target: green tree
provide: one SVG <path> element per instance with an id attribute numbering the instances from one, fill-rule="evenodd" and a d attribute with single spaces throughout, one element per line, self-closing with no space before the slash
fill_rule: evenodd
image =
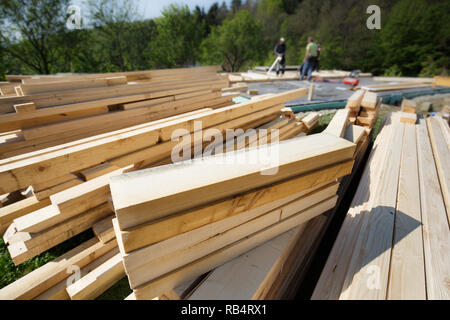
<path id="1" fill-rule="evenodd" d="M 196 13 L 192 14 L 187 6 L 179 6 L 171 5 L 162 11 L 163 17 L 155 19 L 156 27 L 153 36 L 151 44 L 149 48 L 149 58 L 153 67 L 162 68 L 170 68 L 186 66 L 193 66 L 197 62 L 199 55 L 199 49 L 205 29 L 205 25 L 204 20 L 198 20 Z"/>
<path id="2" fill-rule="evenodd" d="M 441 72 L 449 67 L 450 59 L 450 22 L 448 15 L 450 11 L 450 4 L 448 1 L 410 0 L 400 0 L 393 8 L 386 23 L 382 28 L 381 33 L 381 45 L 384 51 L 384 68 L 389 69 L 396 64 L 404 76 L 415 76 L 423 70 L 422 75 L 433 75 Z"/>
<path id="3" fill-rule="evenodd" d="M 224 70 L 231 72 L 237 71 L 252 63 L 259 63 L 262 59 L 264 55 L 264 49 L 262 29 L 261 23 L 257 21 L 250 15 L 249 11 L 243 10 L 237 13 L 232 19 L 229 18 L 224 21 L 222 25 L 214 28 L 209 36 L 202 44 L 203 53 L 202 57 L 202 61 L 207 64 L 222 64 Z"/>
<path id="4" fill-rule="evenodd" d="M 61 60 L 61 47 L 66 47 L 64 54 L 71 54 L 69 38 L 73 42 L 73 36 L 68 36 L 69 33 L 65 25 L 68 17 L 66 11 L 69 0 L 55 0 L 51 1 L 33 0 L 3 0 L 0 9 L 0 28 L 0 45 L 4 55 L 8 55 L 20 61 L 21 65 L 25 66 L 25 72 L 36 72 L 42 74 L 48 74 L 52 72 L 61 71 L 67 67 Z"/>
<path id="5" fill-rule="evenodd" d="M 133 1 L 109 0 L 88 0 L 90 15 L 90 20 L 92 27 L 96 30 L 95 39 L 91 39 L 93 43 L 97 44 L 95 48 L 102 51 L 103 60 L 102 67 L 105 71 L 121 71 L 134 70 L 136 67 L 135 63 L 137 56 L 132 54 L 136 52 L 135 48 L 140 44 L 132 41 L 136 39 L 135 35 L 139 28 L 138 24 L 133 24 L 133 21 L 140 18 L 137 11 L 137 7 Z"/>

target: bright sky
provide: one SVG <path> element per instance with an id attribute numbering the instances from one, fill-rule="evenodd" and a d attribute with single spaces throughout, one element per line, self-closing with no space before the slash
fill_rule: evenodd
<path id="1" fill-rule="evenodd" d="M 123 1 L 131 1 L 135 2 L 138 6 L 138 10 L 141 15 L 145 18 L 155 18 L 161 15 L 161 12 L 163 8 L 171 4 L 175 4 L 188 5 L 190 9 L 194 9 L 197 5 L 204 8 L 206 12 L 214 2 L 218 2 L 220 6 L 223 1 L 225 1 L 229 7 L 231 0 L 122 0 Z M 83 8 L 84 0 L 71 0 L 72 4 L 79 5 Z"/>

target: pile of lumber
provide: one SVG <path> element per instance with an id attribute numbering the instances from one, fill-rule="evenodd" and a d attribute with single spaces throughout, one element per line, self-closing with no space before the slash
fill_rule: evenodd
<path id="1" fill-rule="evenodd" d="M 217 141 L 210 143 L 217 131 L 223 134 L 232 129 L 243 128 L 230 138 L 241 147 L 263 139 L 266 144 L 275 138 L 286 139 L 304 134 L 308 130 L 296 120 L 287 119 L 281 112 L 284 103 L 305 95 L 307 89 L 299 89 L 251 102 L 214 109 L 204 109 L 134 126 L 85 139 L 12 158 L 5 159 L 0 166 L 1 193 L 15 192 L 31 185 L 33 191 L 30 197 L 7 206 L 0 208 L 0 224 L 5 233 L 4 238 L 13 261 L 17 265 L 90 228 L 94 230 L 96 237 L 2 289 L 0 293 L 0 299 L 91 299 L 96 297 L 125 275 L 122 262 L 118 254 L 117 242 L 112 227 L 113 211 L 110 200 L 109 178 L 124 172 L 160 166 L 172 162 L 172 151 L 180 143 L 195 155 L 198 138 L 208 142 L 200 146 L 200 152 L 217 145 Z M 242 130 L 254 128 L 268 129 L 268 137 L 256 136 Z M 68 261 L 80 269 L 82 277 L 73 283 L 72 278 L 76 270 L 67 271 Z M 172 140 L 172 133 L 177 129 L 184 130 L 184 136 Z M 198 136 L 199 129 L 212 129 L 204 131 L 204 136 Z M 220 142 L 225 150 L 228 145 L 226 141 Z M 271 129 L 280 129 L 273 135 Z M 198 128 L 198 122 L 204 127 Z"/>
<path id="2" fill-rule="evenodd" d="M 217 74 L 217 66 L 185 69 L 160 70 L 92 75 L 53 76 L 29 78 L 25 76 L 11 78 L 18 82 L 12 82 L 20 94 L 0 98 L 0 158 L 4 159 L 19 155 L 36 151 L 136 125 L 206 108 L 217 108 L 231 104 L 233 95 L 222 96 L 221 88 L 227 88 L 229 83 L 226 77 Z"/>
<path id="3" fill-rule="evenodd" d="M 304 279 L 312 261 L 317 253 L 318 247 L 348 188 L 354 179 L 356 172 L 363 162 L 364 156 L 371 140 L 366 128 L 350 124 L 348 120 L 349 110 L 339 110 L 326 130 L 327 134 L 338 135 L 355 144 L 356 148 L 353 156 L 355 160 L 351 175 L 338 179 L 339 183 L 337 204 L 330 210 L 304 223 L 299 226 L 268 241 L 197 278 L 193 278 L 182 284 L 165 292 L 156 299 L 165 300 L 194 299 L 294 299 L 298 289 Z M 317 118 L 314 112 L 306 117 L 312 119 Z M 136 296 L 133 292 L 127 299 L 135 300 Z"/>
<path id="4" fill-rule="evenodd" d="M 128 278 L 136 299 L 153 299 L 276 237 L 334 208 L 337 201 L 338 179 L 352 173 L 356 144 L 342 138 L 345 134 L 348 122 L 348 109 L 343 116 L 337 115 L 324 133 L 300 137 L 279 143 L 276 164 L 264 165 L 261 161 L 237 163 L 238 159 L 254 159 L 258 153 L 268 154 L 272 145 L 266 145 L 217 156 L 115 176 L 111 180 L 111 193 L 116 217 L 113 221 L 116 236 Z M 215 162 L 222 158 L 221 165 Z"/>
<path id="5" fill-rule="evenodd" d="M 347 101 L 346 109 L 351 110 L 349 115 L 351 123 L 368 128 L 369 130 L 373 128 L 378 118 L 379 109 L 381 105 L 381 98 L 378 97 L 376 93 L 360 89 L 355 92 Z"/>
<path id="6" fill-rule="evenodd" d="M 198 300 L 209 299 L 295 299 L 299 287 L 302 283 L 326 231 L 359 167 L 362 162 L 370 140 L 366 128 L 349 124 L 348 118 L 350 110 L 339 110 L 323 134 L 334 136 L 339 136 L 357 145 L 352 158 L 355 159 L 351 174 L 343 178 L 339 178 L 334 190 L 338 197 L 335 205 L 331 209 L 268 241 L 222 265 L 205 275 L 192 282 L 196 285 L 189 286 L 192 280 L 185 284 L 163 294 L 159 299 L 194 299 Z M 136 299 L 134 293 L 129 299 Z"/>
<path id="7" fill-rule="evenodd" d="M 407 83 L 409 82 L 401 83 L 393 83 L 395 84 L 389 83 L 372 85 L 362 86 L 361 89 L 362 89 L 373 92 L 388 91 L 419 88 L 431 88 L 432 86 L 431 84 L 427 83 L 418 82 L 414 81 L 415 82 Z"/>
<path id="8" fill-rule="evenodd" d="M 450 170 L 449 164 L 450 152 L 449 148 L 450 132 L 448 124 L 439 116 L 426 118 L 420 117 L 417 124 L 401 123 L 402 113 L 391 114 L 376 140 L 358 188 L 312 297 L 314 299 L 393 299 L 446 300 L 450 299 L 449 279 L 450 275 L 450 233 L 449 229 L 450 211 L 449 192 Z"/>

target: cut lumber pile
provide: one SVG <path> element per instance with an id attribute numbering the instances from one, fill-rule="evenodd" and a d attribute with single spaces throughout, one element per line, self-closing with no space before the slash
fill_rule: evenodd
<path id="1" fill-rule="evenodd" d="M 259 101 L 212 110 L 207 110 L 161 120 L 129 128 L 90 139 L 79 141 L 74 145 L 59 146 L 46 153 L 39 152 L 5 160 L 6 164 L 0 166 L 0 180 L 4 189 L 10 191 L 32 185 L 38 202 L 47 203 L 38 209 L 21 211 L 25 215 L 19 216 L 14 212 L 5 213 L 5 223 L 13 222 L 12 233 L 18 235 L 7 240 L 14 263 L 19 264 L 67 239 L 91 227 L 93 223 L 111 214 L 110 208 L 107 204 L 110 195 L 109 180 L 112 176 L 126 172 L 171 162 L 173 149 L 181 143 L 171 139 L 173 130 L 183 129 L 184 143 L 191 150 L 197 144 L 195 140 L 201 139 L 207 141 L 212 139 L 197 133 L 196 123 L 200 123 L 206 128 L 214 129 L 224 133 L 228 130 L 245 127 L 253 128 L 269 122 L 278 117 L 283 106 L 279 104 L 291 100 L 306 93 L 306 89 L 299 89 Z M 281 138 L 289 137 L 300 133 L 304 128 L 293 122 L 280 128 Z M 63 230 L 66 235 L 58 234 L 54 229 Z M 85 223 L 80 223 L 80 219 L 84 219 Z M 75 224 L 77 232 L 73 233 Z M 13 177 L 14 182 L 7 176 Z M 6 211 L 7 207 L 0 209 Z"/>
<path id="2" fill-rule="evenodd" d="M 43 161 L 50 161 L 48 168 L 50 177 L 35 177 L 38 185 L 51 185 L 57 182 L 61 189 L 50 187 L 54 192 L 46 190 L 46 198 L 38 199 L 42 192 L 33 193 L 31 197 L 2 208 L 2 225 L 8 228 L 4 236 L 14 263 L 19 264 L 89 228 L 93 228 L 99 242 L 104 245 L 114 242 L 114 250 L 118 250 L 112 225 L 113 209 L 110 202 L 109 179 L 113 176 L 124 172 L 171 163 L 171 151 L 179 141 L 170 141 L 172 133 L 168 126 L 186 130 L 181 140 L 193 138 L 186 144 L 194 155 L 197 130 L 194 120 L 201 120 L 203 125 L 224 133 L 231 129 L 267 129 L 257 136 L 238 130 L 230 138 L 237 149 L 257 144 L 270 143 L 274 139 L 286 140 L 303 133 L 306 129 L 301 123 L 287 119 L 281 113 L 282 103 L 306 95 L 306 89 L 300 89 L 248 103 L 221 108 L 216 110 L 206 109 L 117 131 L 117 138 L 103 140 L 105 135 L 90 139 L 78 140 L 76 145 L 50 149 L 48 153 L 57 152 L 52 154 L 36 152 L 19 157 L 6 159 L 4 164 L 18 164 L 44 166 Z M 121 258 L 117 260 L 118 251 L 100 259 L 94 259 L 86 268 L 80 267 L 82 278 L 74 282 L 67 282 L 59 279 L 32 297 L 42 299 L 88 299 L 95 298 L 124 276 Z M 89 165 L 86 169 L 74 171 L 57 178 L 51 177 L 60 175 L 60 169 L 79 164 L 81 158 L 72 153 L 90 149 L 90 156 L 86 154 L 83 166 Z M 124 148 L 127 142 L 136 152 L 115 158 L 114 149 L 102 145 L 115 141 L 118 147 Z M 150 132 L 142 137 L 142 145 L 134 145 L 126 133 L 139 133 Z M 16 285 L 14 283 L 0 290 L 7 297 L 15 297 L 9 293 Z M 103 162 L 99 157 L 106 152 L 113 152 L 112 160 Z M 62 154 L 64 165 L 58 170 L 55 165 Z M 79 181 L 73 185 L 65 184 L 66 177 Z M 210 145 L 206 143 L 199 149 L 204 152 L 215 143 Z M 209 134 L 207 130 L 202 138 L 208 142 Z M 226 150 L 229 141 L 224 141 L 222 150 Z M 116 137 L 115 131 L 105 137 Z M 90 159 L 99 164 L 91 166 Z M 35 290 L 32 284 L 26 291 Z M 148 144 L 149 149 L 141 148 Z M 30 297 L 24 293 L 24 299 Z"/>
<path id="3" fill-rule="evenodd" d="M 353 166 L 353 158 L 356 145 L 339 137 L 324 133 L 293 139 L 279 144 L 279 157 L 276 165 L 264 165 L 260 162 L 251 163 L 247 162 L 236 164 L 238 157 L 252 158 L 259 152 L 269 152 L 270 144 L 251 149 L 226 153 L 220 158 L 216 156 L 200 159 L 189 162 L 124 174 L 112 178 L 110 183 L 116 218 L 113 223 L 128 278 L 136 299 L 152 299 L 168 291 L 301 224 L 333 208 L 336 202 L 337 179 L 351 173 Z M 214 160 L 224 160 L 219 171 Z"/>
<path id="4" fill-rule="evenodd" d="M 198 285 L 193 288 L 183 299 L 201 300 L 208 299 L 218 300 L 225 299 L 231 300 L 236 299 L 294 299 L 298 289 L 303 280 L 325 231 L 335 212 L 337 205 L 326 214 L 322 214 L 283 234 L 262 244 L 257 247 L 218 267 L 202 278 Z M 351 125 L 346 128 L 347 119 L 338 113 L 330 124 L 327 135 L 332 135 L 335 131 L 340 135 L 342 130 L 337 128 L 345 128 L 344 138 L 358 145 L 354 153 L 355 162 L 351 176 L 339 179 L 340 183 L 334 183 L 332 189 L 328 191 L 340 195 L 337 201 L 339 203 L 361 162 L 370 139 L 365 128 Z M 318 192 L 317 197 L 322 197 Z"/>
<path id="5" fill-rule="evenodd" d="M 232 104 L 233 94 L 222 96 L 221 89 L 229 86 L 226 77 L 216 75 L 217 67 L 203 67 L 190 69 L 176 69 L 180 73 L 175 76 L 172 70 L 157 70 L 149 72 L 149 77 L 154 73 L 151 79 L 128 82 L 125 76 L 79 80 L 77 76 L 58 78 L 58 82 L 24 85 L 24 89 L 30 87 L 36 88 L 30 94 L 18 97 L 5 98 L 0 101 L 0 132 L 4 133 L 0 142 L 0 158 L 7 158 L 55 146 L 148 122 L 166 118 L 205 108 L 218 108 Z M 124 79 L 126 82 L 118 82 L 117 79 Z M 106 87 L 97 87 L 104 83 Z"/>
<path id="6" fill-rule="evenodd" d="M 376 140 L 355 196 L 313 294 L 312 299 L 359 299 L 394 300 L 413 299 L 448 300 L 450 296 L 448 282 L 450 271 L 449 251 L 450 239 L 448 208 L 448 176 L 449 168 L 442 161 L 446 155 L 448 161 L 448 125 L 437 117 L 425 119 L 421 117 L 417 125 L 400 123 L 401 113 L 394 113 L 388 119 Z"/>
<path id="7" fill-rule="evenodd" d="M 376 93 L 360 89 L 359 89 L 348 99 L 346 107 L 349 111 L 349 120 L 351 124 L 355 124 L 369 129 L 372 129 L 376 122 L 378 118 L 379 109 L 381 105 L 381 98 L 378 97 Z"/>

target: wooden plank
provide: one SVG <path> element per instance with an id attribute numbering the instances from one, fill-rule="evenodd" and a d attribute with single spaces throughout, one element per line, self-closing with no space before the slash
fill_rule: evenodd
<path id="1" fill-rule="evenodd" d="M 394 225 L 395 211 L 397 196 L 399 172 L 401 157 L 401 147 L 403 140 L 404 128 L 404 124 L 394 123 L 393 128 L 393 138 L 390 142 L 385 156 L 389 160 L 384 168 L 385 174 L 381 182 L 380 188 L 377 192 L 373 206 L 371 207 L 362 224 L 349 266 L 344 284 L 344 289 L 340 295 L 340 299 L 386 299 Z M 371 276 L 374 272 L 370 270 L 376 270 L 378 278 L 373 282 Z M 367 283 L 374 283 L 371 286 Z"/>
<path id="2" fill-rule="evenodd" d="M 379 187 L 381 179 L 384 173 L 383 167 L 386 160 L 386 150 L 389 142 L 392 138 L 392 133 L 391 116 L 388 116 L 386 124 L 380 132 L 376 139 L 357 189 L 348 212 L 328 258 L 312 296 L 312 300 L 338 300 L 343 288 L 345 278 L 355 245 L 364 217 L 372 206 Z"/>
<path id="3" fill-rule="evenodd" d="M 173 288 L 212 269 L 269 240 L 297 226 L 299 217 L 305 214 L 305 211 L 299 215 L 296 215 L 284 221 L 230 245 L 207 256 L 195 261 L 184 267 L 171 272 L 159 278 L 149 282 L 139 287 L 134 290 L 137 300 L 148 299 L 158 296 L 171 288 Z M 316 215 L 326 211 L 333 207 L 336 199 L 332 200 L 328 200 L 308 210 L 308 214 Z"/>
<path id="4" fill-rule="evenodd" d="M 235 157 L 240 156 L 239 152 L 223 154 L 223 169 L 217 172 L 217 164 L 207 159 L 194 159 L 191 166 L 182 166 L 172 165 L 169 171 L 165 168 L 158 168 L 143 170 L 136 173 L 128 173 L 111 179 L 111 191 L 118 220 L 122 230 L 186 209 L 232 195 L 275 182 L 294 175 L 300 175 L 312 170 L 348 160 L 353 156 L 355 145 L 345 140 L 327 135 L 317 134 L 287 141 L 279 144 L 279 159 L 276 174 L 268 175 L 261 175 L 259 171 L 271 168 L 260 163 L 247 163 L 237 166 Z M 258 149 L 245 150 L 246 156 L 252 157 L 257 152 L 270 152 L 270 146 L 262 146 Z M 145 188 L 141 190 L 140 184 L 145 184 Z M 148 212 L 148 207 L 152 207 L 152 213 Z M 164 184 L 158 183 L 160 179 L 164 180 Z M 190 177 L 197 176 L 194 182 Z M 244 178 L 246 185 L 241 185 Z"/>
<path id="5" fill-rule="evenodd" d="M 401 107 L 401 111 L 405 113 L 417 114 L 416 113 L 417 107 L 417 103 L 413 100 L 411 100 L 403 99 Z"/>
<path id="6" fill-rule="evenodd" d="M 198 209 L 188 210 L 169 217 L 122 231 L 124 251 L 127 252 L 167 239 L 182 233 L 187 232 L 214 222 L 252 210 L 258 212 L 258 208 L 264 212 L 266 205 L 276 205 L 276 201 L 309 189 L 321 184 L 334 180 L 349 173 L 352 163 L 347 163 L 343 165 L 339 165 L 313 172 L 288 181 L 277 184 L 228 199 Z"/>
<path id="7" fill-rule="evenodd" d="M 8 250 L 14 263 L 16 266 L 41 253 L 92 227 L 94 223 L 100 220 L 111 213 L 109 206 L 104 204 L 87 211 L 83 214 L 59 224 L 48 230 L 37 234 L 29 234 L 27 240 L 14 243 L 8 246 Z"/>
<path id="8" fill-rule="evenodd" d="M 0 290 L 0 300 L 25 300 L 32 299 L 58 283 L 72 275 L 76 271 L 73 266 L 83 267 L 117 246 L 116 239 L 104 245 L 95 238 L 93 238 L 41 267 L 31 272 Z"/>
<path id="9" fill-rule="evenodd" d="M 181 80 L 163 82 L 152 85 L 148 83 L 139 83 L 102 88 L 102 91 L 95 88 L 76 89 L 68 91 L 64 91 L 6 98 L 0 100 L 0 113 L 13 112 L 13 105 L 32 101 L 36 104 L 37 108 L 48 107 L 75 103 L 115 97 L 145 93 L 151 93 L 151 98 L 163 97 L 170 95 L 174 95 L 175 90 L 183 89 L 179 93 L 192 91 L 197 86 L 208 86 L 220 89 L 227 86 L 228 82 L 221 79 L 215 76 L 210 76 L 197 79 Z"/>
<path id="10" fill-rule="evenodd" d="M 33 191 L 37 199 L 40 200 L 46 199 L 53 195 L 62 191 L 70 188 L 83 183 L 83 180 L 73 175 L 74 177 L 73 178 L 51 187 L 41 190 L 39 190 Z"/>
<path id="11" fill-rule="evenodd" d="M 67 292 L 72 300 L 91 300 L 96 298 L 125 276 L 122 260 L 119 253 L 71 285 L 67 287 Z"/>
<path id="12" fill-rule="evenodd" d="M 296 229 L 287 232 L 263 244 L 240 256 L 222 265 L 211 272 L 206 279 L 193 293 L 188 300 L 250 300 L 262 285 L 267 275 L 282 256 L 284 247 L 288 245 L 296 235 Z M 302 225 L 297 228 L 301 229 Z"/>
<path id="13" fill-rule="evenodd" d="M 450 237 L 448 223 L 448 218 L 439 183 L 439 180 L 436 168 L 433 164 L 434 160 L 425 119 L 421 118 L 416 128 L 417 139 L 418 161 L 420 188 L 421 210 L 422 214 L 423 232 L 426 277 L 427 293 L 428 300 L 446 300 L 450 299 L 450 290 L 448 285 L 450 258 L 448 254 L 450 251 Z"/>
<path id="14" fill-rule="evenodd" d="M 39 200 L 34 196 L 33 196 L 17 202 L 4 207 L 0 208 L 0 234 L 2 234 L 6 229 L 13 221 L 15 219 L 23 216 L 31 212 L 38 210 L 47 206 L 50 204 L 50 199 Z"/>
<path id="15" fill-rule="evenodd" d="M 431 88 L 431 84 L 411 83 L 402 83 L 400 84 L 383 84 L 375 85 L 363 86 L 362 89 L 364 89 L 368 91 L 377 92 L 382 91 L 399 90 L 403 89 L 420 88 Z"/>
<path id="16" fill-rule="evenodd" d="M 362 89 L 358 90 L 354 93 L 350 97 L 347 101 L 346 107 L 347 109 L 351 109 L 352 111 L 357 112 L 360 110 L 361 104 L 362 101 L 365 94 L 365 90 L 360 90 Z"/>
<path id="17" fill-rule="evenodd" d="M 173 252 L 165 256 L 154 259 L 150 256 L 146 264 L 130 270 L 127 267 L 127 272 L 131 288 L 135 288 L 138 286 L 178 268 L 226 246 L 249 235 L 280 222 L 302 212 L 306 213 L 296 222 L 300 224 L 312 219 L 320 213 L 308 214 L 308 208 L 319 204 L 327 199 L 337 199 L 334 195 L 333 197 L 317 199 L 314 205 L 297 200 L 281 208 L 282 213 L 280 216 L 280 209 L 273 210 L 247 222 L 225 231 L 217 234 L 206 240 L 191 246 L 187 246 L 181 250 Z M 290 211 L 285 213 L 285 208 Z"/>
<path id="18" fill-rule="evenodd" d="M 120 77 L 102 78 L 83 80 L 79 80 L 69 81 L 65 80 L 56 82 L 49 82 L 38 84 L 22 84 L 21 87 L 22 90 L 25 95 L 39 94 L 40 93 L 70 90 L 88 88 L 102 88 L 114 85 L 122 85 L 127 84 L 127 79 L 124 75 Z"/>
<path id="19" fill-rule="evenodd" d="M 378 98 L 377 94 L 373 92 L 367 91 L 364 95 L 364 96 L 361 102 L 361 107 L 363 107 L 369 109 L 376 109 L 377 107 L 378 102 Z"/>
<path id="20" fill-rule="evenodd" d="M 135 119 L 133 125 L 156 120 L 183 113 L 208 107 L 212 99 L 217 98 L 217 93 L 213 93 L 208 95 L 203 95 L 199 97 L 189 98 L 182 101 L 163 103 L 156 105 L 151 104 L 145 107 L 135 108 L 123 111 L 110 112 L 103 114 L 90 117 L 35 127 L 23 130 L 23 135 L 26 140 L 32 140 L 41 138 L 50 135 L 57 135 L 62 134 L 68 131 L 80 130 L 84 130 L 90 127 L 94 127 L 99 128 L 99 125 L 104 126 L 120 126 L 120 122 L 127 120 L 121 127 L 128 125 L 131 119 Z"/>
<path id="21" fill-rule="evenodd" d="M 427 126 L 429 134 L 435 162 L 440 184 L 443 197 L 447 212 L 447 217 L 450 222 L 450 161 L 449 163 L 450 155 L 450 150 L 443 131 L 442 129 L 444 129 L 439 122 L 438 118 L 434 117 L 428 117 L 427 120 Z"/>
<path id="22" fill-rule="evenodd" d="M 34 298 L 34 300 L 70 300 L 70 297 L 67 292 L 66 288 L 88 274 L 113 257 L 120 251 L 117 246 L 80 269 L 79 277 L 65 279 Z"/>
<path id="23" fill-rule="evenodd" d="M 154 99 L 144 100 L 143 101 L 126 103 L 122 104 L 119 106 L 121 110 L 128 110 L 137 108 L 141 107 L 145 107 L 162 103 L 166 102 L 170 102 L 175 100 L 175 96 L 170 96 L 166 97 Z"/>
<path id="24" fill-rule="evenodd" d="M 98 222 L 94 224 L 92 228 L 94 233 L 102 243 L 106 243 L 111 240 L 115 238 L 115 235 L 112 223 L 112 219 L 116 216 L 112 215 L 111 215 Z"/>
<path id="25" fill-rule="evenodd" d="M 120 234 L 122 253 L 127 273 L 131 273 L 133 270 L 145 268 L 153 260 L 172 254 L 178 250 L 184 249 L 190 247 L 215 236 L 252 220 L 268 212 L 274 211 L 279 211 L 280 218 L 286 218 L 296 213 L 335 195 L 337 190 L 337 183 L 331 183 L 309 192 L 301 192 L 266 205 L 257 209 L 252 209 L 245 211 L 240 214 L 205 225 L 199 228 L 184 232 L 162 241 L 127 254 L 123 247 L 123 232 Z"/>
<path id="26" fill-rule="evenodd" d="M 44 147 L 40 150 L 29 152 L 6 159 L 0 160 L 0 165 L 12 163 L 17 161 L 26 159 L 51 152 L 69 148 L 77 146 L 86 143 L 102 139 L 103 138 L 115 136 L 128 132 L 139 129 L 145 128 L 150 126 L 167 122 L 189 116 L 203 114 L 212 111 L 212 109 L 206 108 L 204 109 L 198 110 L 184 114 L 174 116 L 167 118 L 136 125 L 123 129 L 116 130 L 105 133 L 97 134 L 93 136 L 89 137 L 83 137 L 78 140 L 78 136 L 74 136 L 75 141 L 71 141 L 66 143 L 62 143 L 55 146 L 48 147 Z M 20 148 L 25 148 L 21 144 Z M 60 176 L 56 179 L 62 179 Z M 65 180 L 65 177 L 63 180 L 59 180 L 60 182 Z M 52 183 L 53 186 L 56 183 Z M 49 182 L 47 180 L 45 183 Z"/>
<path id="27" fill-rule="evenodd" d="M 41 209 L 14 220 L 16 224 L 18 231 L 33 233 L 38 233 L 83 212 L 106 202 L 110 194 L 109 187 L 109 181 L 110 177 L 123 173 L 125 169 L 120 169 L 75 186 L 53 195 L 50 198 L 52 205 Z"/>
<path id="28" fill-rule="evenodd" d="M 19 114 L 27 113 L 31 113 L 36 111 L 36 105 L 32 102 L 28 103 L 26 103 L 14 105 L 15 112 Z"/>
<path id="29" fill-rule="evenodd" d="M 310 130 L 315 123 L 319 120 L 320 116 L 317 112 L 311 112 L 305 117 L 301 120 L 305 125 L 308 130 Z"/>
<path id="30" fill-rule="evenodd" d="M 0 193 L 5 193 L 23 188 L 41 181 L 55 178 L 61 175 L 61 171 L 65 173 L 81 170 L 108 160 L 114 157 L 126 154 L 155 144 L 161 140 L 166 141 L 170 140 L 174 130 L 184 128 L 192 132 L 195 121 L 203 121 L 204 127 L 209 127 L 237 117 L 270 107 L 284 101 L 288 101 L 305 94 L 306 89 L 295 90 L 256 102 L 251 102 L 219 109 L 205 115 L 199 115 L 162 123 L 153 127 L 148 127 L 143 129 L 125 133 L 117 137 L 111 137 L 98 140 L 92 142 L 39 156 L 37 159 L 27 159 L 8 165 L 0 166 Z M 95 149 L 95 157 L 91 156 Z"/>
<path id="31" fill-rule="evenodd" d="M 342 110 L 338 110 L 331 121 L 328 125 L 324 132 L 328 134 L 333 135 L 337 137 L 344 137 L 349 120 L 349 109 L 340 109 Z"/>
<path id="32" fill-rule="evenodd" d="M 400 121 L 403 123 L 408 124 L 416 124 L 417 120 L 417 115 L 415 114 L 402 112 Z"/>
<path id="33" fill-rule="evenodd" d="M 417 162 L 417 152 L 416 133 L 415 126 L 406 124 L 405 129 L 401 162 L 396 210 L 395 217 L 395 224 L 392 253 L 387 294 L 387 299 L 392 300 L 426 300 L 425 265 L 424 267 L 423 244 L 421 223 L 420 199 L 419 180 Z"/>
<path id="34" fill-rule="evenodd" d="M 80 171 L 81 176 L 83 177 L 85 181 L 89 181 L 96 178 L 109 173 L 120 169 L 119 167 L 115 166 L 112 165 L 107 162 L 106 162 L 99 165 Z"/>

